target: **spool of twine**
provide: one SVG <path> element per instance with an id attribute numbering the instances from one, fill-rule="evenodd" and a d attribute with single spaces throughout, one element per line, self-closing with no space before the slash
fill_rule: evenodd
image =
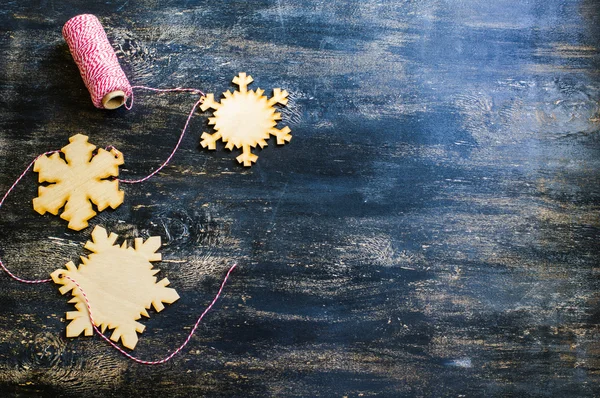
<path id="1" fill-rule="evenodd" d="M 120 66 L 116 55 L 98 18 L 90 14 L 82 14 L 74 17 L 67 21 L 62 30 L 63 36 L 68 44 L 70 51 L 90 94 L 94 106 L 101 109 L 115 109 L 125 104 L 132 93 L 132 87 L 125 74 Z"/>

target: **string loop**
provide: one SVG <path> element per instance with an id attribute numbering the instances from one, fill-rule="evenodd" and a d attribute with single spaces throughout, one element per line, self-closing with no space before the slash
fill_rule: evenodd
<path id="1" fill-rule="evenodd" d="M 220 297 L 230 275 L 237 266 L 235 263 L 228 271 L 216 295 L 212 301 L 202 313 L 195 323 L 192 329 L 183 343 L 169 355 L 159 360 L 149 361 L 140 359 L 130 354 L 112 341 L 98 329 L 94 322 L 92 309 L 86 294 L 77 281 L 67 275 L 61 274 L 58 278 L 66 278 L 73 282 L 81 292 L 85 300 L 91 323 L 96 333 L 104 340 L 126 357 L 140 364 L 147 365 L 156 365 L 165 363 L 181 352 L 190 341 L 197 329 L 204 316 L 210 311 Z M 61 150 L 52 150 L 39 155 L 29 164 L 7 191 L 0 200 L 0 209 L 8 196 L 40 157 L 52 154 Z M 42 279 L 30 280 L 19 277 L 8 269 L 0 258 L 0 267 L 13 279 L 19 282 L 27 284 L 38 284 L 52 282 L 52 278 L 46 279 Z M 139 181 L 134 181 L 131 183 L 140 182 L 149 178 L 156 173 L 166 165 L 176 150 L 180 143 L 190 118 L 190 116 L 176 146 L 171 155 L 163 165 L 149 176 Z M 202 102 L 202 97 L 195 105 L 191 113 Z"/>
<path id="2" fill-rule="evenodd" d="M 15 181 L 3 196 L 0 202 L 0 209 L 9 195 L 15 188 L 19 182 L 23 179 L 27 172 L 31 169 L 34 164 L 40 157 L 52 154 L 61 151 L 59 150 L 52 150 L 39 155 L 32 161 Z M 18 276 L 9 270 L 0 259 L 0 267 L 13 279 L 19 282 L 29 284 L 34 284 L 47 283 L 52 281 L 52 279 L 40 279 L 30 280 L 22 278 Z"/>
<path id="3" fill-rule="evenodd" d="M 206 308 L 198 318 L 184 342 L 176 349 L 168 355 L 160 360 L 150 361 L 140 359 L 132 355 L 119 346 L 102 333 L 96 325 L 93 316 L 91 305 L 85 292 L 81 287 L 76 280 L 67 275 L 61 275 L 65 278 L 68 279 L 75 284 L 84 297 L 88 311 L 90 321 L 95 332 L 104 340 L 126 357 L 140 364 L 147 365 L 156 365 L 165 363 L 181 352 L 190 341 L 197 329 L 204 316 L 210 311 L 220 297 L 229 277 L 231 273 L 237 266 L 237 264 L 233 264 L 228 271 L 220 286 L 219 290 L 210 304 Z"/>

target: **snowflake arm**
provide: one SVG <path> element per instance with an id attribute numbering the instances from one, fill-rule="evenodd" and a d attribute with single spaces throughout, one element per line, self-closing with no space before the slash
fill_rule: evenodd
<path id="1" fill-rule="evenodd" d="M 203 148 L 209 147 L 207 148 L 210 150 L 215 150 L 216 148 L 216 141 L 217 141 L 222 138 L 221 134 L 217 132 L 213 134 L 209 134 L 204 132 L 201 136 L 202 140 L 201 144 Z"/>
<path id="2" fill-rule="evenodd" d="M 269 130 L 269 133 L 275 136 L 276 136 L 278 145 L 282 145 L 291 140 L 291 134 L 289 134 L 291 131 L 288 126 L 285 126 L 285 127 L 281 129 L 273 128 Z"/>
<path id="3" fill-rule="evenodd" d="M 157 312 L 161 312 L 165 308 L 163 303 L 171 304 L 177 300 L 180 297 L 174 289 L 166 287 L 171 283 L 167 278 L 163 278 L 163 279 L 157 282 L 155 290 L 156 290 L 155 296 L 156 298 L 152 301 L 152 305 Z"/>
<path id="4" fill-rule="evenodd" d="M 98 179 L 102 179 L 112 177 L 117 177 L 119 173 L 118 167 L 124 163 L 122 153 L 113 148 L 110 152 L 100 148 L 97 154 L 93 157 L 89 163 L 86 163 L 87 167 L 87 172 L 95 178 Z"/>
<path id="5" fill-rule="evenodd" d="M 126 243 L 120 246 L 115 244 L 117 234 L 108 234 L 104 228 L 96 227 L 92 233 L 92 240 L 87 242 L 85 247 L 93 253 L 86 257 L 81 257 L 81 264 L 77 268 L 73 262 L 67 263 L 65 269 L 56 270 L 51 276 L 55 283 L 62 285 L 59 289 L 62 295 L 72 291 L 73 298 L 68 302 L 75 304 L 76 311 L 68 311 L 67 318 L 70 322 L 67 327 L 67 337 L 75 337 L 81 334 L 91 335 L 93 331 L 86 301 L 81 291 L 85 292 L 91 308 L 95 324 L 102 330 L 113 329 L 110 339 L 116 342 L 120 340 L 125 347 L 133 349 L 138 341 L 138 333 L 142 333 L 146 327 L 138 321 L 142 316 L 149 317 L 147 310 L 153 307 L 158 313 L 164 309 L 164 303 L 171 304 L 180 298 L 174 289 L 167 287 L 170 283 L 166 277 L 157 282 L 156 274 L 160 271 L 152 267 L 151 261 L 159 261 L 161 256 L 157 251 L 161 245 L 159 237 L 151 237 L 144 242 L 141 238 L 136 239 L 133 247 L 128 247 Z M 73 283 L 69 278 L 77 281 L 82 290 Z"/>
<path id="6" fill-rule="evenodd" d="M 242 94 L 247 92 L 247 86 L 251 83 L 253 82 L 253 78 L 242 71 L 238 76 L 234 77 L 233 82 L 235 84 L 239 86 L 239 90 Z"/>
<path id="7" fill-rule="evenodd" d="M 70 193 L 59 186 L 55 184 L 56 185 L 44 186 L 40 186 L 38 189 L 38 197 L 33 199 L 33 207 L 35 211 L 42 215 L 49 211 L 52 215 L 57 215 L 60 209 L 65 203 L 69 199 Z"/>
<path id="8" fill-rule="evenodd" d="M 87 227 L 89 219 L 96 215 L 96 213 L 93 209 L 91 204 L 84 192 L 78 191 L 71 193 L 61 215 L 62 219 L 69 221 L 68 228 L 78 231 Z"/>
<path id="9" fill-rule="evenodd" d="M 87 142 L 88 137 L 80 134 L 70 137 L 70 144 L 61 149 L 66 161 L 62 159 L 58 153 L 41 157 L 34 163 L 34 171 L 39 173 L 39 182 L 47 182 L 52 184 L 45 186 L 40 186 L 38 190 L 38 197 L 33 200 L 34 210 L 41 214 L 48 212 L 57 216 L 60 209 L 65 205 L 65 210 L 60 217 L 69 221 L 69 229 L 80 230 L 88 226 L 87 221 L 96 214 L 91 205 L 90 201 L 98 206 L 98 210 L 102 211 L 108 207 L 116 208 L 123 202 L 124 193 L 118 189 L 118 180 L 108 181 L 104 179 L 118 176 L 118 167 L 123 164 L 123 155 L 113 148 L 110 152 L 100 148 L 94 157 L 95 146 Z"/>
<path id="10" fill-rule="evenodd" d="M 108 234 L 105 228 L 97 227 L 91 232 L 92 240 L 86 242 L 84 248 L 94 253 L 101 253 L 110 249 L 113 247 L 118 237 L 118 235 L 114 233 Z"/>
<path id="11" fill-rule="evenodd" d="M 118 189 L 118 181 L 114 180 L 111 181 L 107 180 L 102 180 L 90 187 L 88 191 L 88 198 L 97 206 L 99 211 L 102 211 L 109 207 L 115 209 L 124 201 L 124 192 Z"/>
<path id="12" fill-rule="evenodd" d="M 214 98 L 214 94 L 210 93 L 205 96 L 204 100 L 200 106 L 201 110 L 204 111 L 208 110 L 210 108 L 217 110 L 221 105 L 215 101 Z"/>
<path id="13" fill-rule="evenodd" d="M 252 165 L 258 158 L 258 156 L 252 153 L 251 150 L 250 145 L 243 145 L 242 148 L 242 154 L 236 157 L 236 159 L 239 163 L 243 163 L 244 166 L 248 167 Z M 227 148 L 230 149 L 232 148 Z"/>
<path id="14" fill-rule="evenodd" d="M 272 91 L 274 92 L 273 96 L 268 102 L 269 105 L 272 106 L 276 105 L 278 103 L 285 106 L 288 102 L 288 92 L 285 90 L 282 91 L 280 88 L 276 88 Z M 281 120 L 280 116 L 277 120 Z"/>
<path id="15" fill-rule="evenodd" d="M 83 303 L 70 300 L 69 303 L 75 304 L 77 311 L 70 311 L 66 313 L 66 319 L 72 321 L 67 325 L 66 334 L 68 337 L 73 336 L 79 336 L 82 332 L 86 336 L 93 336 L 93 329 L 91 324 L 88 318 L 86 318 L 87 312 Z"/>
<path id="16" fill-rule="evenodd" d="M 247 89 L 253 78 L 245 73 L 240 73 L 232 81 L 239 86 L 238 91 L 233 92 L 227 91 L 223 93 L 224 97 L 220 103 L 215 101 L 213 94 L 208 94 L 200 108 L 204 111 L 214 109 L 214 117 L 209 118 L 209 125 L 214 125 L 215 133 L 211 134 L 204 132 L 201 136 L 201 146 L 210 150 L 216 150 L 216 141 L 221 140 L 225 144 L 225 148 L 230 150 L 242 148 L 242 154 L 237 157 L 238 162 L 248 167 L 257 161 L 257 156 L 250 151 L 258 145 L 263 149 L 267 144 L 267 139 L 272 135 L 277 136 L 277 145 L 283 145 L 291 140 L 290 128 L 286 126 L 281 129 L 276 129 L 277 121 L 281 120 L 281 114 L 275 111 L 274 106 L 278 104 L 287 105 L 288 92 L 278 88 L 274 89 L 274 96 L 269 99 L 263 95 L 264 91 L 259 88 L 255 91 Z"/>
<path id="17" fill-rule="evenodd" d="M 162 261 L 162 255 L 155 252 L 161 247 L 161 241 L 160 237 L 150 237 L 144 242 L 142 238 L 135 238 L 134 243 L 135 251 L 139 254 L 145 257 L 149 262 L 154 261 Z"/>
<path id="18" fill-rule="evenodd" d="M 59 153 L 56 152 L 48 156 L 43 156 L 36 160 L 33 171 L 39 173 L 39 180 L 46 182 L 57 182 L 61 181 L 61 176 L 64 176 L 68 171 L 68 166 L 66 162 L 61 158 Z"/>
<path id="19" fill-rule="evenodd" d="M 43 215 L 47 211 L 56 216 L 59 210 L 64 204 L 68 200 L 69 192 L 63 189 L 57 184 L 46 186 L 40 186 L 38 189 L 38 197 L 33 200 L 34 210 Z M 39 181 L 57 183 L 61 181 L 63 176 L 68 172 L 68 166 L 58 153 L 54 153 L 49 156 L 43 156 L 36 160 L 33 170 L 39 174 Z"/>

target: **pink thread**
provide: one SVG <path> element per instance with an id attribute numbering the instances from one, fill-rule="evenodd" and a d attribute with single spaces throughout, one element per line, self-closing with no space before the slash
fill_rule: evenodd
<path id="1" fill-rule="evenodd" d="M 205 93 L 201 90 L 194 88 L 183 88 L 179 87 L 171 89 L 160 89 L 144 86 L 132 86 L 132 89 L 142 89 L 160 93 L 171 92 L 188 92 L 201 95 L 201 97 L 205 97 Z M 126 109 L 130 110 L 133 105 L 133 91 L 130 97 L 130 105 L 125 104 Z"/>
<path id="2" fill-rule="evenodd" d="M 113 342 L 100 331 L 95 324 L 93 319 L 92 310 L 86 294 L 79 284 L 73 279 L 66 275 L 62 275 L 73 282 L 81 292 L 86 302 L 91 323 L 95 331 L 107 342 L 121 353 L 130 359 L 138 363 L 148 365 L 155 365 L 165 363 L 182 351 L 189 342 L 195 333 L 200 323 L 204 317 L 212 308 L 220 297 L 228 279 L 231 273 L 237 266 L 235 263 L 228 271 L 215 297 L 209 305 L 199 317 L 185 340 L 179 347 L 166 357 L 160 360 L 154 361 L 146 361 L 135 357 L 125 351 Z M 0 209 L 9 195 L 15 188 L 18 183 L 23 179 L 26 174 L 40 157 L 52 154 L 61 150 L 52 150 L 39 155 L 32 161 L 11 186 L 3 196 L 0 202 Z M 19 277 L 9 270 L 0 259 L 0 267 L 13 279 L 19 282 L 29 284 L 36 284 L 52 282 L 52 279 L 27 280 Z M 194 107 L 194 109 L 201 101 L 200 99 Z M 157 170 L 152 174 L 156 174 Z M 185 126 L 182 135 L 185 131 Z"/>
<path id="3" fill-rule="evenodd" d="M 90 14 L 82 14 L 72 18 L 65 23 L 62 32 L 63 36 L 68 44 L 71 53 L 87 88 L 90 93 L 93 104 L 96 108 L 105 109 L 102 100 L 106 94 L 119 90 L 124 92 L 126 97 L 130 97 L 132 93 L 132 87 L 120 66 L 116 55 L 98 18 Z"/>
<path id="4" fill-rule="evenodd" d="M 95 16 L 88 14 L 83 14 L 70 19 L 63 27 L 63 34 L 94 104 L 97 108 L 104 109 L 102 101 L 106 94 L 119 90 L 125 93 L 125 106 L 129 111 L 133 105 L 133 89 L 142 89 L 160 93 L 169 92 L 188 92 L 201 95 L 200 99 L 195 103 L 190 112 L 177 142 L 169 157 L 155 170 L 146 177 L 136 180 L 118 180 L 123 183 L 140 183 L 149 179 L 159 172 L 170 162 L 180 145 L 196 108 L 203 102 L 205 94 L 200 89 L 188 88 L 159 89 L 143 86 L 131 86 L 120 65 L 112 47 L 100 22 Z M 87 296 L 79 284 L 68 276 L 64 276 L 75 284 L 84 296 L 93 328 L 103 339 L 128 358 L 140 364 L 151 365 L 161 364 L 167 362 L 184 349 L 191 339 L 205 315 L 209 312 L 220 297 L 223 289 L 232 271 L 237 267 L 235 263 L 228 271 L 215 297 L 199 318 L 183 343 L 167 357 L 156 361 L 144 361 L 129 354 L 103 334 L 95 325 L 92 315 L 92 310 Z M 4 195 L 0 201 L 0 209 L 8 196 L 40 157 L 61 151 L 53 150 L 44 153 L 36 157 L 21 174 Z M 19 277 L 10 271 L 0 259 L 0 267 L 12 278 L 17 281 L 28 284 L 49 283 L 52 279 L 27 280 Z"/>
<path id="5" fill-rule="evenodd" d="M 95 331 L 98 335 L 121 353 L 130 359 L 138 363 L 146 365 L 153 365 L 162 364 L 168 361 L 184 349 L 184 348 L 189 342 L 196 331 L 203 317 L 209 312 L 220 297 L 226 283 L 232 271 L 236 268 L 237 264 L 234 264 L 228 271 L 216 295 L 212 301 L 197 320 L 194 326 L 183 343 L 175 350 L 170 354 L 161 360 L 151 361 L 142 360 L 130 354 L 123 349 L 111 340 L 99 330 L 94 321 L 91 307 L 87 295 L 78 283 L 73 279 L 67 275 L 60 276 L 68 279 L 75 284 L 84 297 L 88 311 L 90 321 Z"/>
<path id="6" fill-rule="evenodd" d="M 52 281 L 52 279 L 47 279 L 29 280 L 23 279 L 17 276 L 8 269 L 3 263 L 1 259 L 0 260 L 0 267 L 13 279 L 19 282 L 29 284 L 36 284 L 47 283 Z"/>
<path id="7" fill-rule="evenodd" d="M 143 86 L 134 86 L 133 89 L 143 89 L 155 92 L 189 92 L 201 95 L 200 99 L 196 101 L 189 113 L 178 140 L 175 146 L 166 160 L 156 169 L 144 178 L 133 180 L 118 179 L 122 183 L 132 184 L 144 182 L 151 178 L 163 169 L 172 159 L 180 145 L 186 132 L 191 119 L 196 109 L 204 100 L 205 95 L 201 90 L 192 88 L 159 89 Z M 129 110 L 133 105 L 133 90 L 131 96 L 131 101 L 129 105 L 125 104 L 126 108 Z"/>
<path id="8" fill-rule="evenodd" d="M 98 108 L 104 109 L 103 99 L 107 94 L 117 90 L 124 92 L 126 97 L 124 103 L 126 109 L 130 110 L 133 106 L 134 89 L 148 90 L 159 93 L 174 92 L 187 92 L 201 95 L 200 99 L 195 103 L 190 112 L 176 144 L 169 156 L 159 167 L 144 178 L 134 180 L 118 179 L 123 183 L 134 184 L 146 181 L 158 173 L 170 162 L 181 143 L 194 112 L 202 102 L 205 95 L 201 90 L 193 88 L 185 88 L 161 89 L 144 86 L 131 86 L 126 76 L 120 66 L 116 55 L 98 18 L 90 14 L 84 14 L 73 17 L 64 24 L 63 35 L 68 44 L 70 50 L 92 99 L 93 104 Z"/>
<path id="9" fill-rule="evenodd" d="M 36 157 L 27 167 L 16 180 L 7 191 L 4 195 L 0 201 L 0 209 L 7 198 L 17 185 L 40 157 L 58 152 L 61 150 L 52 150 L 44 153 Z M 53 279 L 47 279 L 29 280 L 21 278 L 16 275 L 9 270 L 3 263 L 0 258 L 0 267 L 13 279 L 23 283 L 31 284 L 35 284 L 51 282 Z"/>

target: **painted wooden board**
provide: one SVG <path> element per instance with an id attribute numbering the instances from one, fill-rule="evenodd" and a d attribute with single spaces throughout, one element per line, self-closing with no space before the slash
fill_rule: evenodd
<path id="1" fill-rule="evenodd" d="M 28 175 L 0 211 L 0 254 L 6 265 L 23 277 L 44 277 L 80 255 L 92 229 L 99 224 L 123 238 L 161 236 L 162 261 L 156 265 L 182 298 L 149 320 L 134 353 L 145 359 L 159 359 L 181 343 L 198 316 L 214 296 L 227 269 L 234 261 L 239 263 L 223 295 L 182 354 L 164 367 L 141 367 L 127 360 L 97 337 L 65 338 L 65 313 L 73 308 L 53 286 L 24 286 L 0 276 L 0 390 L 3 396 L 375 396 L 437 396 L 594 397 L 600 389 L 600 258 L 599 25 L 600 5 L 596 0 L 468 1 L 286 1 L 234 2 L 121 0 L 106 2 L 65 0 L 40 2 L 5 2 L 0 13 L 0 188 L 7 189 L 35 155 L 62 147 L 73 134 L 84 133 L 96 145 L 112 144 L 126 156 L 119 178 L 141 178 L 159 166 L 173 147 L 195 96 L 136 94 L 133 110 L 101 111 L 94 108 L 60 33 L 64 21 L 81 12 L 98 14 L 132 83 L 163 87 L 198 87 L 208 94 L 238 89 L 230 80 L 242 70 L 255 78 L 256 87 L 285 89 L 289 93 L 280 124 L 292 129 L 293 141 L 280 147 L 273 137 L 250 169 L 238 164 L 220 141 L 213 152 L 198 145 L 203 132 L 211 133 L 212 110 L 198 113 L 171 164 L 145 184 L 123 186 L 127 198 L 119 208 L 98 213 L 80 233 L 69 230 L 62 219 L 30 210 L 38 188 L 35 174 Z"/>

